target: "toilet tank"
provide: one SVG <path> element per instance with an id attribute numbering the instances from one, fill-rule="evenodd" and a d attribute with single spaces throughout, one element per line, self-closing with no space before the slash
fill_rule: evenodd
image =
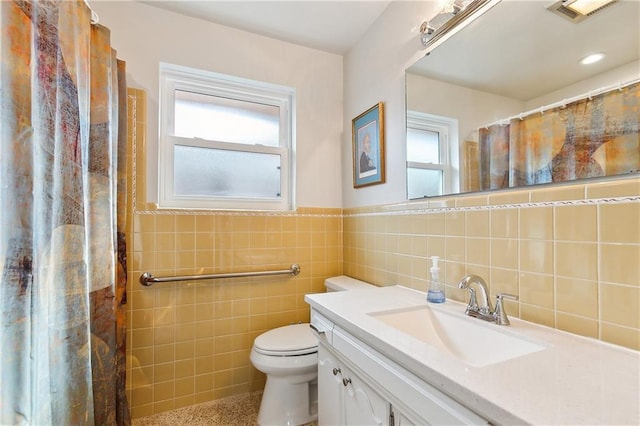
<path id="1" fill-rule="evenodd" d="M 350 277 L 348 276 L 342 275 L 340 276 L 332 277 L 325 279 L 325 285 L 327 292 L 357 290 L 362 289 L 373 288 L 377 287 L 377 286 Z"/>

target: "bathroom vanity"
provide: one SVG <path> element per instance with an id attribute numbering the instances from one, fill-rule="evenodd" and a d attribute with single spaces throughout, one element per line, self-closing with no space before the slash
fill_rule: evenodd
<path id="1" fill-rule="evenodd" d="M 452 301 L 436 305 L 427 303 L 425 293 L 399 286 L 393 286 L 356 291 L 306 295 L 305 299 L 311 306 L 311 323 L 319 335 L 318 366 L 318 420 L 320 425 L 389 424 L 640 424 L 640 356 L 638 352 L 512 318 L 511 326 L 503 327 L 465 316 L 465 304 Z"/>

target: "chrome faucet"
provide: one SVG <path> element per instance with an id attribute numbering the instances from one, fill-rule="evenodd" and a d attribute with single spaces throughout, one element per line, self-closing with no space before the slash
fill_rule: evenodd
<path id="1" fill-rule="evenodd" d="M 488 288 L 484 280 L 480 277 L 476 275 L 467 275 L 462 279 L 458 285 L 459 288 L 468 290 L 470 294 L 469 302 L 464 314 L 501 325 L 509 325 L 510 323 L 503 306 L 503 299 L 519 300 L 517 296 L 500 292 L 496 296 L 496 309 L 493 308 L 489 299 L 489 293 Z M 476 290 L 470 285 L 476 283 L 480 291 L 481 304 L 478 304 L 478 298 L 476 294 Z"/>

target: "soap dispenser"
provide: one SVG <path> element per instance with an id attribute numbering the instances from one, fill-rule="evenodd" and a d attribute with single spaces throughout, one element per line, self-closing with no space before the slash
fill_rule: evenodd
<path id="1" fill-rule="evenodd" d="M 440 281 L 440 269 L 438 266 L 439 256 L 431 256 L 432 265 L 430 269 L 430 277 L 427 295 L 427 301 L 434 303 L 444 303 L 446 299 L 444 289 L 444 287 Z"/>

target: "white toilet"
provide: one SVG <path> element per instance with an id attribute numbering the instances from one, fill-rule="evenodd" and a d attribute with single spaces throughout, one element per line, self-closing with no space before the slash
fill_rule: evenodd
<path id="1" fill-rule="evenodd" d="M 317 419 L 317 359 L 318 341 L 308 323 L 280 327 L 266 332 L 256 338 L 250 355 L 251 361 L 255 368 L 267 375 L 267 379 L 258 416 L 258 425 L 284 425 L 291 426 L 312 422 Z M 344 291 L 371 288 L 376 286 L 345 276 L 339 276 L 326 279 L 325 284 L 327 291 Z"/>

